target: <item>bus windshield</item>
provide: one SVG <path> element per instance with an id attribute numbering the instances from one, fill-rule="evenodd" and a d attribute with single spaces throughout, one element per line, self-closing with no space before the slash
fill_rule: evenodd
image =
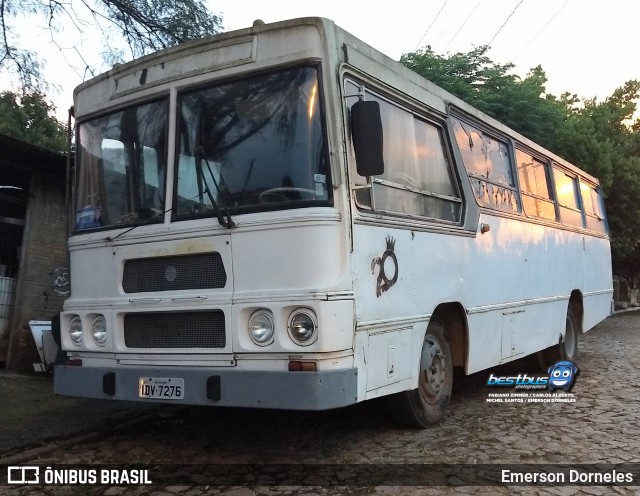
<path id="1" fill-rule="evenodd" d="M 164 191 L 166 171 L 166 137 L 168 106 L 166 100 L 132 107 L 81 123 L 78 127 L 78 156 L 76 172 L 75 208 L 74 231 L 98 228 L 113 227 L 144 222 L 161 221 L 164 208 Z"/>
<path id="2" fill-rule="evenodd" d="M 179 109 L 179 135 L 173 219 L 216 215 L 217 208 L 233 213 L 329 204 L 326 149 L 319 98 L 317 69 L 313 67 L 300 67 L 228 82 L 181 94 Z"/>
<path id="3" fill-rule="evenodd" d="M 162 221 L 166 210 L 171 209 L 173 220 L 247 212 L 311 206 L 330 206 L 330 190 L 325 137 L 318 85 L 318 70 L 314 67 L 298 67 L 184 92 L 179 100 L 173 208 L 165 204 L 167 157 L 168 101 L 164 100 L 137 105 L 81 123 L 78 127 L 78 161 L 76 176 L 74 232 Z"/>

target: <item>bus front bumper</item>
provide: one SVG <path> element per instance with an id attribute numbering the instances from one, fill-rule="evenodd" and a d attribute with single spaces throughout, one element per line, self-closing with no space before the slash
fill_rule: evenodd
<path id="1" fill-rule="evenodd" d="M 324 410 L 346 406 L 357 402 L 357 368 L 316 371 L 281 371 L 225 370 L 204 368 L 144 367 L 92 367 L 57 365 L 54 374 L 54 393 L 66 396 L 157 403 L 282 409 L 301 410 Z M 182 385 L 179 396 L 173 399 L 141 397 L 141 383 L 153 380 L 169 378 Z"/>

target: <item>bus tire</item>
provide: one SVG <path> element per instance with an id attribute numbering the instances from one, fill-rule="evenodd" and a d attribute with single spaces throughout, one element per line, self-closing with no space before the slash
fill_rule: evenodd
<path id="1" fill-rule="evenodd" d="M 561 360 L 575 361 L 578 351 L 579 326 L 572 305 L 568 307 L 565 323 L 565 337 L 560 339 L 559 344 L 538 352 L 539 363 L 544 371 L 557 362 Z"/>
<path id="2" fill-rule="evenodd" d="M 446 329 L 443 323 L 435 318 L 431 318 L 423 341 L 417 389 L 401 392 L 389 396 L 388 401 L 392 415 L 398 424 L 405 427 L 418 428 L 425 428 L 441 421 L 448 406 L 453 384 L 453 368 L 450 347 L 446 337 Z"/>
<path id="3" fill-rule="evenodd" d="M 564 339 L 559 343 L 559 350 L 560 360 L 565 360 L 574 361 L 578 353 L 578 349 L 579 327 L 572 307 L 569 306 L 566 319 L 566 326 Z"/>

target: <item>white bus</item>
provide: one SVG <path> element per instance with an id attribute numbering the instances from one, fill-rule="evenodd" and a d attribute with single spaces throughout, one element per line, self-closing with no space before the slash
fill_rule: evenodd
<path id="1" fill-rule="evenodd" d="M 468 375 L 534 353 L 547 360 L 575 358 L 579 336 L 610 315 L 613 294 L 609 240 L 599 181 L 388 58 L 325 19 L 307 18 L 250 27 L 177 46 L 117 67 L 79 86 L 74 93 L 77 143 L 69 243 L 72 291 L 61 315 L 62 342 L 69 359 L 55 370 L 55 392 L 62 395 L 177 404 L 317 410 L 340 407 L 386 395 L 400 424 L 421 427 L 440 421 L 450 399 L 455 366 Z"/>

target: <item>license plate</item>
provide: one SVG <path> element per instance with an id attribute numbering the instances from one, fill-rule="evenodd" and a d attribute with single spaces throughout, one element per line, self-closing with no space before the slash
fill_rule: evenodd
<path id="1" fill-rule="evenodd" d="M 180 378 L 173 378 L 141 377 L 139 380 L 139 398 L 145 398 L 171 400 L 181 400 L 184 396 L 184 379 Z"/>

